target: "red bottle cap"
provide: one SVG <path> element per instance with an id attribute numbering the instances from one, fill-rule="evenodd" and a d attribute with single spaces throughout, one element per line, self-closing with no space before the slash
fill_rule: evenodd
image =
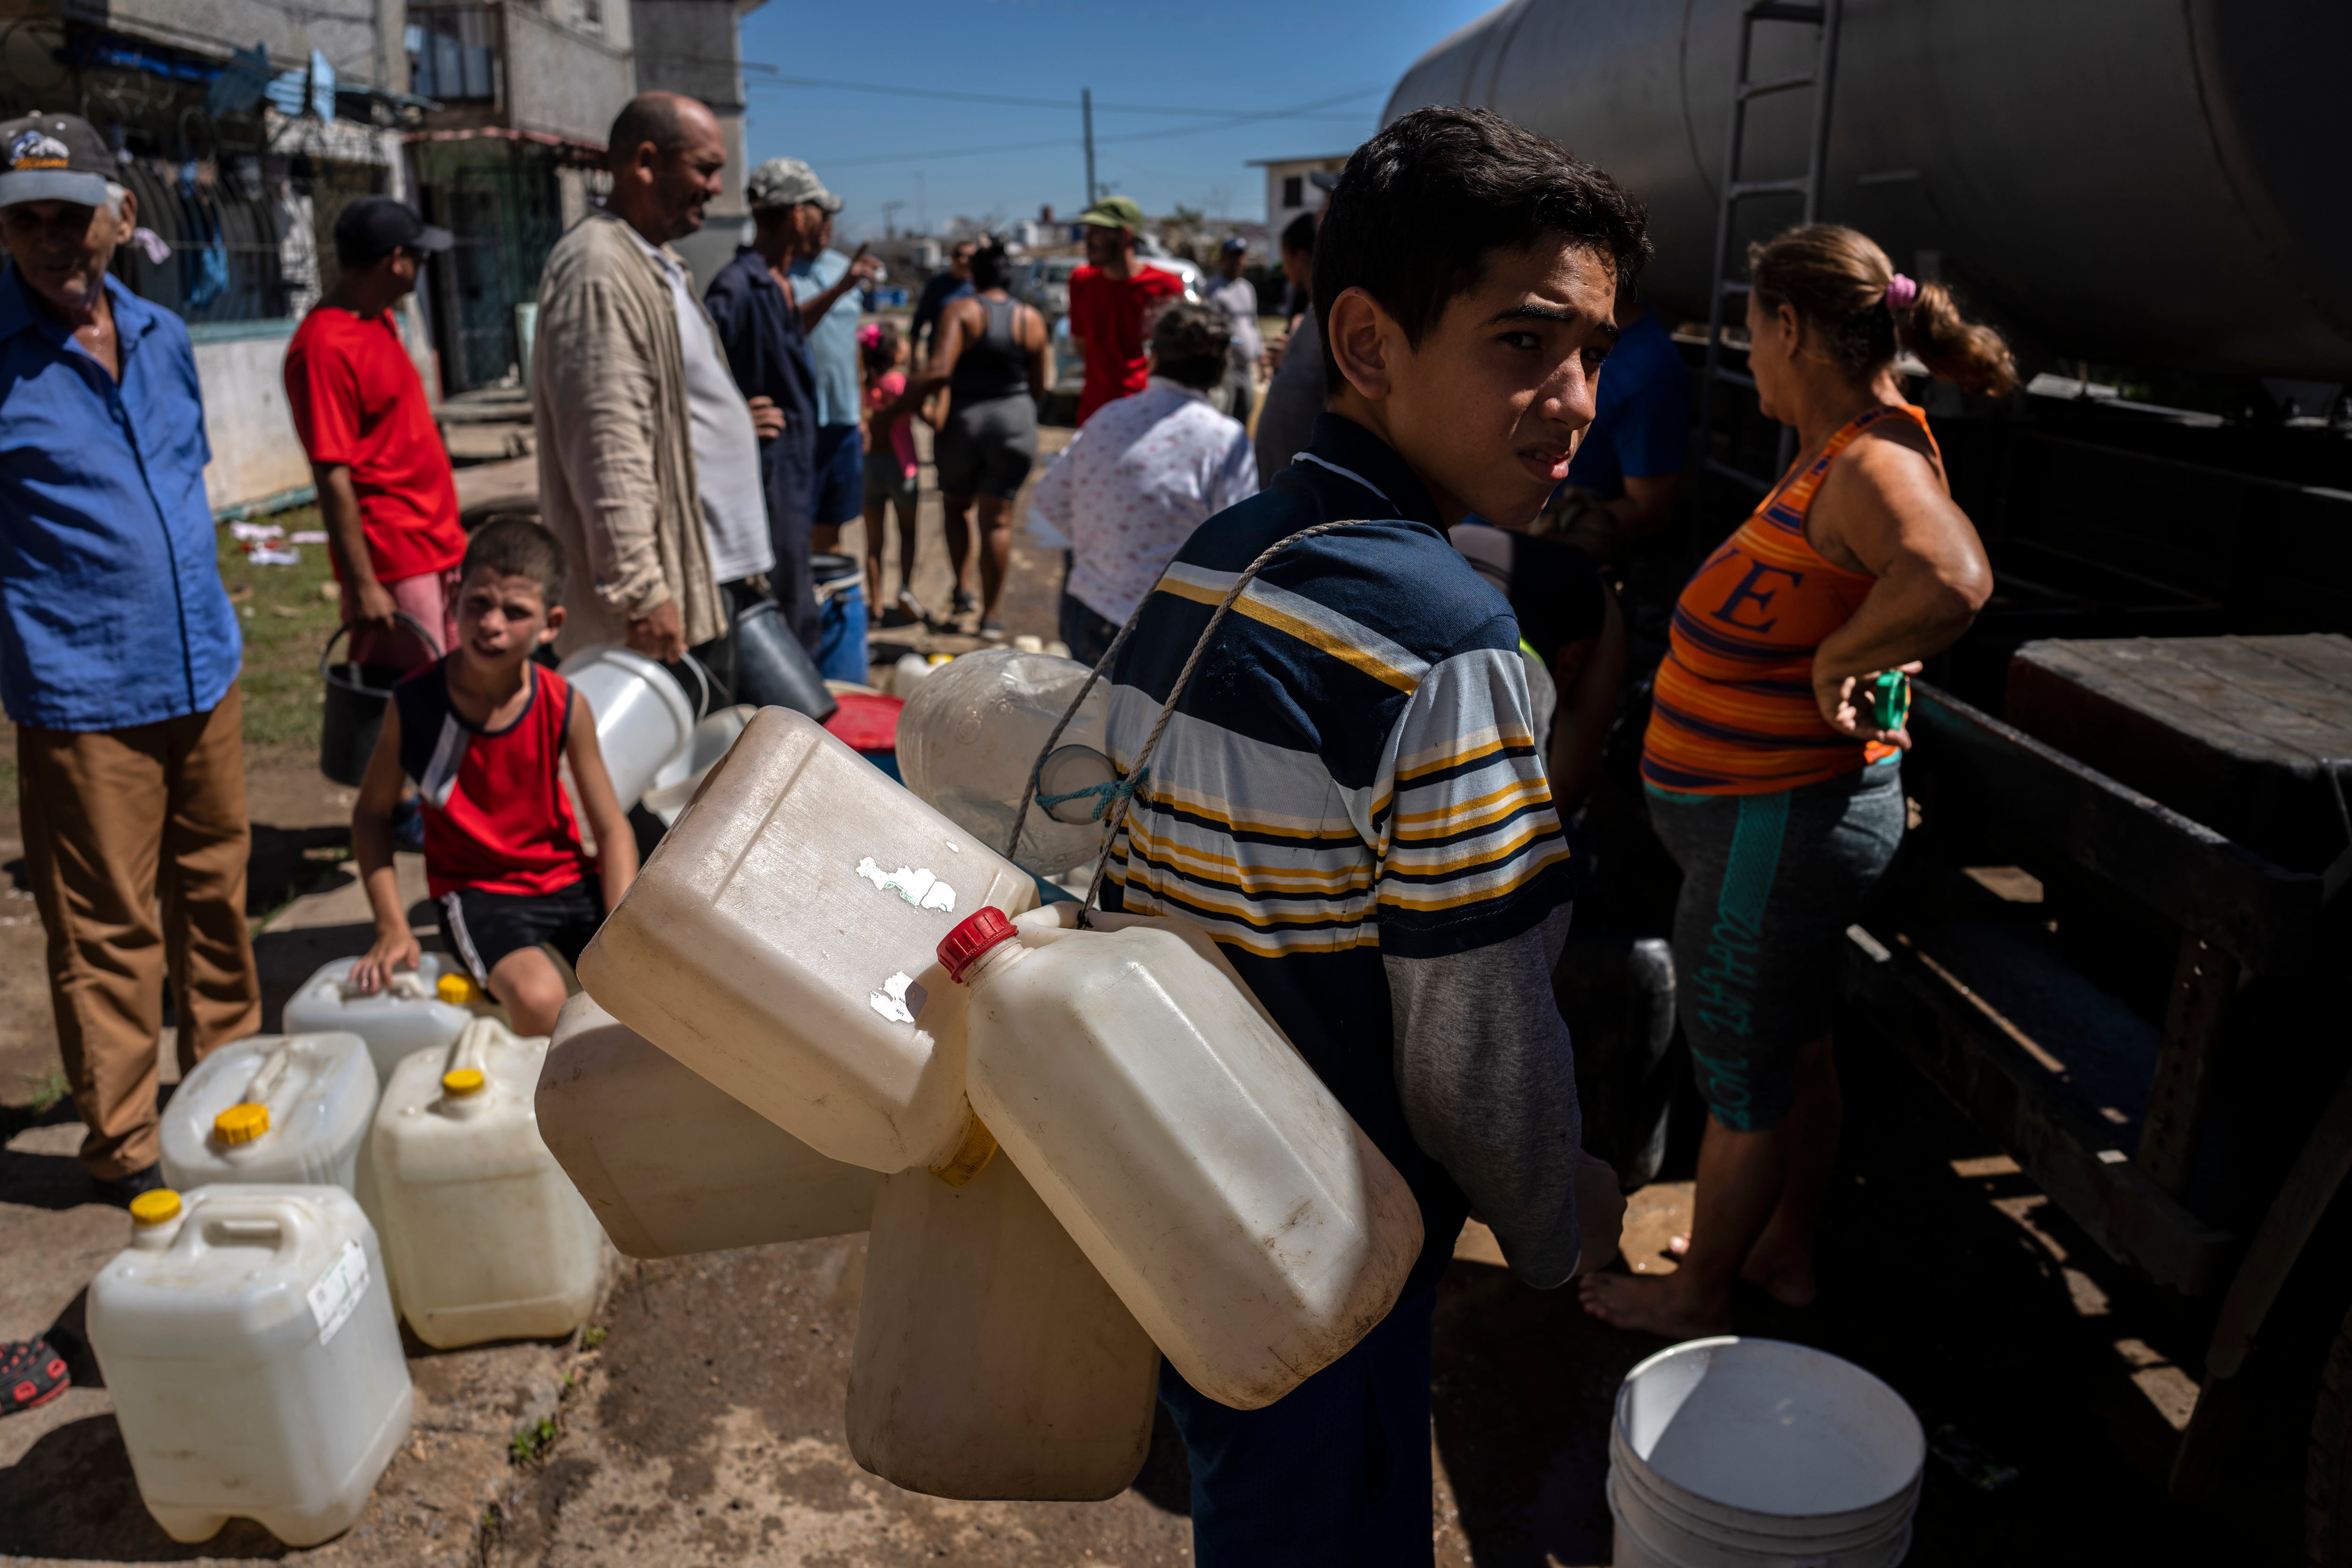
<path id="1" fill-rule="evenodd" d="M 962 983 L 972 965 L 987 952 L 1005 942 L 1013 940 L 1016 934 L 1013 922 L 1002 910 L 985 905 L 956 925 L 936 947 L 937 956 L 954 982 Z"/>

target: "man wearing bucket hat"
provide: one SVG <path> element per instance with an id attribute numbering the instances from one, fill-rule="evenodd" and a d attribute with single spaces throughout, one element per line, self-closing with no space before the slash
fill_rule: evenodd
<path id="1" fill-rule="evenodd" d="M 1140 206 L 1130 197 L 1110 195 L 1087 206 L 1076 221 L 1084 227 L 1088 265 L 1075 269 L 1069 282 L 1069 330 L 1084 359 L 1085 374 L 1076 416 L 1081 426 L 1103 405 L 1145 390 L 1150 374 L 1147 343 L 1150 319 L 1166 300 L 1183 297 L 1184 285 L 1176 275 L 1136 260 L 1136 240 L 1146 221 Z"/>
<path id="2" fill-rule="evenodd" d="M 820 395 L 807 333 L 812 313 L 820 320 L 858 279 L 878 270 L 879 264 L 861 256 L 826 289 L 803 301 L 795 297 L 793 265 L 820 249 L 825 221 L 842 204 L 801 160 L 774 157 L 754 168 L 744 187 L 755 225 L 754 237 L 713 279 L 704 299 L 737 386 L 748 396 L 770 400 L 781 416 L 781 426 L 760 442 L 763 490 L 775 565 L 770 580 L 774 596 L 793 633 L 814 652 L 820 627 L 809 562 L 819 482 Z"/>
<path id="3" fill-rule="evenodd" d="M 93 126 L 74 115 L 37 114 L 0 124 L 0 230 L 11 259 L 0 280 L 0 702 L 16 724 L 26 876 L 47 933 L 51 997 L 66 1074 L 87 1131 L 79 1154 L 102 1199 L 121 1204 L 160 1184 L 157 1047 L 168 973 L 182 1069 L 261 1024 L 259 984 L 244 914 L 249 831 L 242 767 L 239 624 L 221 582 L 203 470 L 211 455 L 188 331 L 176 316 L 142 301 L 108 274 L 112 253 L 136 225 L 135 199 L 115 182 L 116 160 Z"/>

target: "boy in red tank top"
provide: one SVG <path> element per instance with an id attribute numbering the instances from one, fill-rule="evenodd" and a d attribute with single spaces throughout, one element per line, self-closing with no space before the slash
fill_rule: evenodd
<path id="1" fill-rule="evenodd" d="M 603 762 L 589 702 L 530 656 L 562 630 L 564 559 L 555 537 L 528 521 L 488 523 L 471 538 L 461 572 L 456 649 L 396 689 L 352 816 L 353 847 L 374 915 L 378 938 L 351 976 L 362 993 L 386 984 L 395 968 L 415 970 L 422 952 L 403 909 L 393 862 L 393 817 L 404 780 L 415 785 L 422 806 L 428 891 L 441 906 L 446 943 L 508 1011 L 518 1034 L 550 1035 L 567 994 L 562 977 L 541 944 L 551 943 L 572 963 L 636 875 L 637 849 Z M 600 853 L 588 854 L 558 771 L 566 760 Z"/>

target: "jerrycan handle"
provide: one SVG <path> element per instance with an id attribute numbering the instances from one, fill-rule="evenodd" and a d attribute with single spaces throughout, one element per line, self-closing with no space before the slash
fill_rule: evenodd
<path id="1" fill-rule="evenodd" d="M 247 1103 L 267 1104 L 268 1096 L 278 1088 L 292 1060 L 293 1040 L 289 1038 L 281 1042 L 262 1059 L 247 1084 L 242 1097 Z"/>
<path id="2" fill-rule="evenodd" d="M 283 1197 L 233 1199 L 223 1205 L 240 1212 L 209 1215 L 200 1205 L 183 1225 L 172 1249 L 194 1253 L 220 1250 L 231 1246 L 273 1243 L 272 1252 L 281 1260 L 298 1251 L 307 1229 L 300 1209 Z"/>
<path id="3" fill-rule="evenodd" d="M 495 1017 L 478 1016 L 468 1023 L 450 1047 L 440 1079 L 439 1109 L 446 1113 L 467 1117 L 477 1112 L 488 1100 L 488 1047 L 494 1034 L 503 1027 Z"/>

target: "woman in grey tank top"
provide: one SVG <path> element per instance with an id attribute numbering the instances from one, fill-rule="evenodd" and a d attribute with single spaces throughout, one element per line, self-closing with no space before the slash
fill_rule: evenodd
<path id="1" fill-rule="evenodd" d="M 975 294 L 950 302 L 940 319 L 931 356 L 920 374 L 911 379 L 900 404 L 909 409 L 944 384 L 950 391 L 950 407 L 933 442 L 948 547 L 956 577 L 955 612 L 980 608 L 979 635 L 994 641 L 1005 634 L 996 611 L 1009 564 L 1013 503 L 1035 460 L 1037 446 L 1036 398 L 1051 387 L 1047 330 L 1041 313 L 1009 298 L 1010 263 L 1001 245 L 976 253 L 971 265 Z M 981 538 L 978 563 L 983 600 L 976 603 L 970 588 L 972 555 L 970 517 L 976 501 Z M 881 428 L 900 410 L 895 406 L 877 418 Z"/>

